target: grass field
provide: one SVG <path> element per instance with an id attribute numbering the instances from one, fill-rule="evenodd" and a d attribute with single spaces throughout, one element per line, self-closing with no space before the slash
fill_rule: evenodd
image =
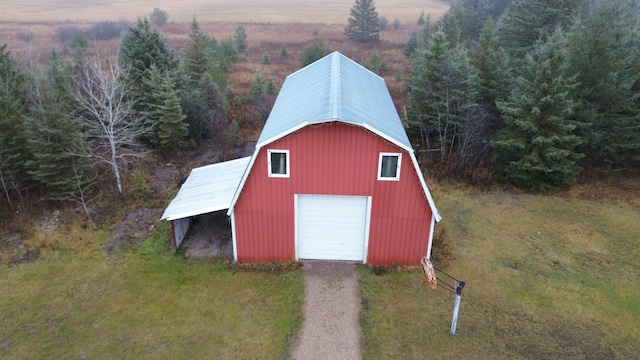
<path id="1" fill-rule="evenodd" d="M 640 212 L 636 206 L 570 198 L 516 194 L 499 191 L 480 193 L 443 188 L 433 191 L 444 219 L 441 226 L 446 228 L 457 259 L 447 271 L 465 282 L 456 336 L 449 335 L 455 296 L 441 287 L 433 293 L 427 286 L 421 287 L 421 273 L 393 273 L 375 277 L 369 269 L 361 268 L 362 294 L 369 309 L 362 314 L 364 359 L 472 359 L 637 359 L 640 354 L 640 288 L 637 283 L 640 273 Z"/>
<path id="2" fill-rule="evenodd" d="M 0 266 L 0 359 L 118 359 L 131 358 L 198 359 L 280 359 L 286 357 L 290 338 L 300 326 L 303 288 L 301 275 L 297 272 L 278 274 L 231 272 L 220 262 L 202 262 L 188 261 L 178 255 L 157 255 L 143 247 L 141 253 L 120 255 L 110 258 L 100 251 L 53 252 L 33 263 L 11 268 Z"/>
<path id="3" fill-rule="evenodd" d="M 640 288 L 636 285 L 640 274 L 640 212 L 637 186 L 625 200 L 618 201 L 521 194 L 498 189 L 485 192 L 431 181 L 431 187 L 456 258 L 447 271 L 465 282 L 456 336 L 449 335 L 454 297 L 441 285 L 436 292 L 422 286 L 420 272 L 389 273 L 377 277 L 367 266 L 359 268 L 363 309 L 361 316 L 363 359 L 637 359 L 640 352 Z M 105 358 L 249 358 L 282 359 L 288 355 L 290 340 L 299 328 L 302 315 L 303 279 L 298 271 L 281 274 L 233 272 L 217 261 L 187 261 L 180 255 L 166 255 L 158 250 L 167 245 L 166 223 L 136 253 L 119 253 L 110 258 L 99 249 L 107 234 L 61 233 L 53 250 L 44 246 L 38 260 L 13 267 L 0 266 L 0 359 Z"/>
<path id="4" fill-rule="evenodd" d="M 55 1 L 37 0 L 12 1 L 0 0 L 0 21 L 52 22 L 69 21 L 74 22 L 110 20 L 122 20 L 135 21 L 137 17 L 147 17 L 155 7 L 165 10 L 169 15 L 169 21 L 184 23 L 190 21 L 194 14 L 204 22 L 239 22 L 284 23 L 299 22 L 308 23 L 345 24 L 355 0 L 330 0 L 326 1 L 306 0 L 243 0 L 237 1 L 215 0 L 189 0 L 179 1 L 159 0 L 151 2 L 140 0 L 94 0 L 90 1 L 76 0 L 59 0 Z M 438 0 L 379 0 L 375 2 L 379 15 L 387 18 L 391 24 L 396 18 L 403 22 L 416 22 L 422 10 L 436 19 L 448 9 L 448 4 Z"/>

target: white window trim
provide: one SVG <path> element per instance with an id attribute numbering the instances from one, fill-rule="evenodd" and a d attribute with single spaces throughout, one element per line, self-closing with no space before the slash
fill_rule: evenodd
<path id="1" fill-rule="evenodd" d="M 379 161 L 377 173 L 377 180 L 382 181 L 399 181 L 400 178 L 402 154 L 400 153 L 390 153 L 382 152 L 379 156 Z M 382 165 L 382 161 L 384 156 L 397 156 L 398 158 L 397 166 L 396 171 L 396 176 L 394 177 L 382 177 L 381 175 Z"/>
<path id="2" fill-rule="evenodd" d="M 267 149 L 268 172 L 268 176 L 270 177 L 289 178 L 290 176 L 290 161 L 289 150 L 269 149 L 268 151 Z M 271 154 L 274 153 L 285 153 L 286 159 L 286 173 L 284 174 L 277 174 L 272 173 L 271 158 Z"/>

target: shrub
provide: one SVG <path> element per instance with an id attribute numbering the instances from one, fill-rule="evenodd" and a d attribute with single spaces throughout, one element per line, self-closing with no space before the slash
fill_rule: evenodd
<path id="1" fill-rule="evenodd" d="M 76 26 L 70 25 L 62 25 L 64 26 L 59 26 L 57 30 L 57 38 L 62 42 L 66 42 L 72 38 L 73 37 L 78 35 L 79 34 L 83 36 L 84 36 L 81 30 L 81 29 Z"/>
<path id="2" fill-rule="evenodd" d="M 18 32 L 17 35 L 18 40 L 25 42 L 29 42 L 33 40 L 33 32 L 30 30 L 22 30 Z"/>
<path id="3" fill-rule="evenodd" d="M 385 17 L 383 16 L 379 18 L 379 27 L 380 31 L 385 31 L 388 24 L 388 19 Z"/>
<path id="4" fill-rule="evenodd" d="M 262 64 L 268 65 L 269 63 L 270 65 L 270 57 L 268 53 L 266 53 L 263 57 Z"/>
<path id="5" fill-rule="evenodd" d="M 299 261 L 288 260 L 290 261 L 273 262 L 265 263 L 249 263 L 233 262 L 229 261 L 225 263 L 228 269 L 234 271 L 234 272 L 239 271 L 260 272 L 271 273 L 282 273 L 291 271 L 296 270 L 302 267 L 303 263 Z"/>
<path id="6" fill-rule="evenodd" d="M 440 226 L 441 227 L 436 227 L 432 244 L 431 261 L 440 268 L 442 269 L 446 268 L 452 264 L 455 258 L 448 240 L 447 235 L 446 229 Z"/>
<path id="7" fill-rule="evenodd" d="M 97 40 L 108 40 L 118 38 L 120 37 L 125 27 L 126 23 L 118 23 L 111 21 L 101 21 L 88 28 L 85 32 L 85 35 L 89 38 Z"/>
<path id="8" fill-rule="evenodd" d="M 144 176 L 142 172 L 136 169 L 131 176 L 130 183 L 130 195 L 134 198 L 142 198 L 152 193 L 152 190 Z"/>

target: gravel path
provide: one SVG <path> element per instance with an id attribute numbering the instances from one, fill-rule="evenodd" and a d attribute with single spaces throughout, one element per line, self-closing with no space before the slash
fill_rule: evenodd
<path id="1" fill-rule="evenodd" d="M 296 360 L 345 359 L 353 360 L 361 358 L 360 349 L 360 330 L 358 319 L 361 306 L 358 291 L 358 282 L 354 264 L 349 262 L 325 261 L 306 261 L 304 266 L 305 286 L 305 295 L 304 318 L 298 339 L 292 350 L 292 359 Z"/>

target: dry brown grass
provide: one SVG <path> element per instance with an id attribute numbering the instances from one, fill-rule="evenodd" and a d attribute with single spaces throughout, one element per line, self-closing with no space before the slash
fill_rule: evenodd
<path id="1" fill-rule="evenodd" d="M 116 0 L 96 1 L 60 0 L 56 1 L 36 0 L 26 0 L 2 5 L 1 21 L 17 21 L 42 22 L 119 20 L 124 19 L 133 21 L 138 17 L 148 16 L 155 6 L 168 12 L 170 22 L 188 22 L 194 14 L 208 22 L 245 22 L 282 23 L 297 22 L 312 23 L 345 24 L 354 0 L 327 0 L 323 1 L 307 0 L 276 0 L 272 1 L 258 0 L 229 1 L 221 0 L 184 0 L 179 2 L 168 0 L 158 0 L 151 2 L 140 0 Z M 448 4 L 438 0 L 379 0 L 375 2 L 379 14 L 388 18 L 390 23 L 397 19 L 404 23 L 416 22 L 422 10 L 436 18 L 448 9 Z"/>

